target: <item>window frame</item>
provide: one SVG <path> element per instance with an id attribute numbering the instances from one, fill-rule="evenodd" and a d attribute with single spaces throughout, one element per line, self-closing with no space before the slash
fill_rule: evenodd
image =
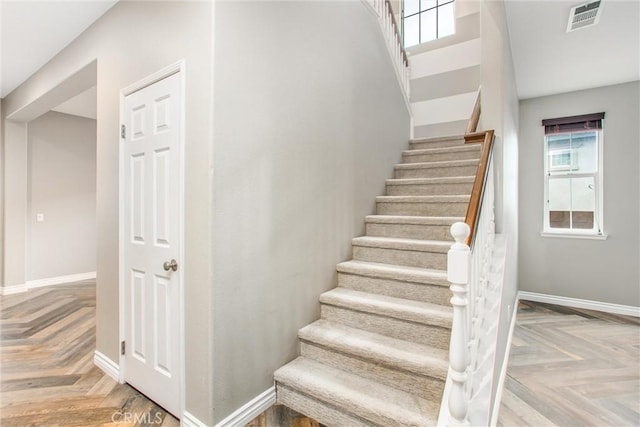
<path id="1" fill-rule="evenodd" d="M 452 4 L 454 20 L 453 21 L 453 33 L 441 37 L 448 37 L 455 34 L 456 30 L 455 26 L 456 22 L 456 17 L 455 13 L 456 5 L 456 0 L 435 0 L 436 5 L 422 11 L 422 0 L 418 0 L 418 11 L 409 15 L 405 16 L 405 4 L 406 0 L 401 0 L 401 9 L 400 13 L 401 23 L 402 45 L 404 49 L 435 41 L 440 39 L 439 30 L 440 8 L 447 5 Z M 435 9 L 436 20 L 435 27 L 435 38 L 422 42 L 422 15 Z M 405 19 L 410 17 L 418 16 L 418 43 L 407 46 L 405 43 Z"/>
<path id="2" fill-rule="evenodd" d="M 596 172 L 577 173 L 577 163 L 572 152 L 571 165 L 551 168 L 549 156 L 549 138 L 556 135 L 582 133 L 586 130 L 571 130 L 543 136 L 544 140 L 544 172 L 543 229 L 540 235 L 548 237 L 568 237 L 583 238 L 606 239 L 604 231 L 604 175 L 603 171 L 604 159 L 603 153 L 604 133 L 604 120 L 602 120 L 602 127 L 598 129 L 589 129 L 596 134 L 597 168 Z M 561 179 L 566 177 L 576 178 L 593 177 L 595 186 L 594 190 L 595 194 L 594 201 L 595 205 L 594 214 L 594 227 L 590 229 L 564 228 L 554 228 L 550 227 L 549 208 L 549 183 L 551 179 Z M 574 150 L 571 148 L 552 151 Z"/>

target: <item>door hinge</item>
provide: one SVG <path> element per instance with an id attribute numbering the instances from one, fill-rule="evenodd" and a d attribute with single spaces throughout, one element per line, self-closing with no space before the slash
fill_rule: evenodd
<path id="1" fill-rule="evenodd" d="M 121 137 L 122 139 L 126 139 L 126 127 L 123 123 L 121 126 Z"/>
<path id="2" fill-rule="evenodd" d="M 121 341 L 121 355 L 125 355 L 125 351 L 126 347 L 125 345 L 125 341 Z"/>

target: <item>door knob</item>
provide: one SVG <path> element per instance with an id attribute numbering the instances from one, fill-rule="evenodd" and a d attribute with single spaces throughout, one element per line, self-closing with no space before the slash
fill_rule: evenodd
<path id="1" fill-rule="evenodd" d="M 178 268 L 178 264 L 176 260 L 175 259 L 171 259 L 171 261 L 167 261 L 163 263 L 163 267 L 165 271 L 167 271 L 171 270 L 175 272 Z"/>

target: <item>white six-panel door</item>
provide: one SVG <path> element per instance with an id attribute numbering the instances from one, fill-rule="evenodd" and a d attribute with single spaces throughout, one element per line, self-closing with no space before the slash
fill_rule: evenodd
<path id="1" fill-rule="evenodd" d="M 181 401 L 181 352 L 180 305 L 181 231 L 180 216 L 181 186 L 180 182 L 181 106 L 181 93 L 180 74 L 176 73 L 126 96 L 124 102 L 123 123 L 126 127 L 122 152 L 124 212 L 123 237 L 123 284 L 125 328 L 124 380 L 179 418 Z"/>

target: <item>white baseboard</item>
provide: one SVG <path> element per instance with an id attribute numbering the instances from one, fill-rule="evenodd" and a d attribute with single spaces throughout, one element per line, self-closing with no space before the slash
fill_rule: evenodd
<path id="1" fill-rule="evenodd" d="M 276 402 L 276 390 L 274 385 L 238 409 L 216 425 L 216 427 L 239 427 L 244 426 L 270 407 Z"/>
<path id="2" fill-rule="evenodd" d="M 21 284 L 17 285 L 13 285 L 0 287 L 0 295 L 8 295 L 26 292 L 28 289 L 27 284 Z"/>
<path id="3" fill-rule="evenodd" d="M 191 414 L 189 412 L 185 411 L 182 415 L 180 422 L 181 427 L 208 427 L 205 423 L 201 422 L 201 421 Z"/>
<path id="4" fill-rule="evenodd" d="M 490 426 L 495 427 L 497 423 L 504 385 L 507 373 L 508 364 L 515 326 L 516 324 L 516 319 L 518 308 L 519 297 L 517 296 L 514 304 L 512 316 L 510 320 L 509 333 L 504 356 L 496 390 L 496 395 L 494 401 L 494 405 L 490 420 Z"/>
<path id="5" fill-rule="evenodd" d="M 18 293 L 27 292 L 28 290 L 42 287 L 69 283 L 86 280 L 96 279 L 96 271 L 70 275 L 47 278 L 28 281 L 24 284 L 0 287 L 0 295 L 9 295 Z"/>
<path id="6" fill-rule="evenodd" d="M 54 285 L 63 284 L 86 280 L 95 279 L 96 277 L 96 271 L 90 272 L 49 278 L 27 281 L 26 286 L 30 289 Z"/>
<path id="7" fill-rule="evenodd" d="M 119 378 L 120 374 L 119 365 L 113 361 L 105 355 L 97 350 L 95 350 L 94 355 L 94 364 L 104 372 L 116 381 L 119 382 Z"/>
<path id="8" fill-rule="evenodd" d="M 546 303 L 551 304 L 576 308 L 586 309 L 610 313 L 636 317 L 640 317 L 640 307 L 623 305 L 566 297 L 535 293 L 524 291 L 520 291 L 518 294 L 518 299 L 523 300 Z"/>

